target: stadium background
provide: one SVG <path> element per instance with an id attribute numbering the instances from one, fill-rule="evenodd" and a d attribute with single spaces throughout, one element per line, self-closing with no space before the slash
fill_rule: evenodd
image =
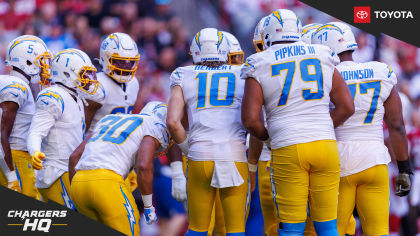
<path id="1" fill-rule="evenodd" d="M 286 8 L 295 11 L 304 25 L 311 23 L 325 23 L 338 20 L 296 0 L 130 0 L 122 1 L 98 0 L 24 0 L 9 1 L 0 0 L 0 74 L 8 74 L 12 68 L 4 65 L 5 51 L 9 42 L 16 37 L 26 34 L 38 36 L 43 39 L 53 54 L 65 48 L 75 47 L 84 51 L 93 59 L 98 57 L 100 45 L 105 36 L 114 32 L 123 32 L 129 34 L 137 43 L 141 57 L 136 75 L 140 85 L 139 99 L 144 103 L 151 101 L 167 102 L 169 95 L 169 75 L 176 67 L 193 64 L 189 52 L 189 46 L 194 35 L 202 28 L 211 27 L 230 32 L 238 38 L 246 57 L 256 52 L 252 43 L 254 27 L 262 17 L 279 8 Z M 413 132 L 420 127 L 420 52 L 418 48 L 385 35 L 377 38 L 353 27 L 359 49 L 353 54 L 355 62 L 364 62 L 375 60 L 387 63 L 398 76 L 398 88 L 403 102 L 404 116 L 408 133 Z M 147 227 L 142 219 L 140 226 L 142 236 L 167 235 L 182 235 L 188 227 L 182 205 L 173 200 L 170 194 L 170 169 L 167 165 L 167 159 L 163 157 L 155 163 L 155 173 L 154 204 L 158 210 L 159 218 L 158 223 Z M 390 205 L 390 235 L 420 235 L 419 203 L 411 201 L 413 193 L 407 198 L 399 198 L 391 194 Z M 247 225 L 247 235 L 258 235 L 262 230 L 262 217 L 259 207 L 258 194 L 252 194 L 252 206 Z M 411 153 L 415 168 L 420 169 L 420 146 L 410 145 Z M 397 171 L 395 163 L 389 163 L 390 179 L 395 178 Z M 133 194 L 141 201 L 139 190 Z M 356 235 L 361 235 L 360 223 Z M 142 210 L 142 203 L 138 202 L 139 209 Z M 96 64 L 99 72 L 100 67 Z"/>

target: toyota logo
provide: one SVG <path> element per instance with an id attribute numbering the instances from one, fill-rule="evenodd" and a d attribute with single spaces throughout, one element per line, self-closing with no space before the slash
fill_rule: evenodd
<path id="1" fill-rule="evenodd" d="M 365 11 L 358 11 L 356 15 L 359 19 L 364 19 L 368 17 L 368 13 Z"/>

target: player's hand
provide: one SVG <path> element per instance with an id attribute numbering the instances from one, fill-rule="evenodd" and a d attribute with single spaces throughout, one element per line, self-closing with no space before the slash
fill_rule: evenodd
<path id="1" fill-rule="evenodd" d="M 256 172 L 249 171 L 251 186 L 251 191 L 252 193 L 255 189 L 256 185 Z"/>
<path id="2" fill-rule="evenodd" d="M 144 217 L 146 224 L 151 225 L 152 223 L 157 221 L 157 217 L 155 212 L 155 208 L 152 206 L 148 208 L 144 208 L 145 210 Z"/>
<path id="3" fill-rule="evenodd" d="M 41 161 L 42 161 L 44 157 L 45 159 L 45 154 L 37 150 L 37 151 L 34 152 L 34 154 L 31 159 L 31 165 L 37 170 L 41 170 L 43 168 L 43 164 L 42 166 Z"/>
<path id="4" fill-rule="evenodd" d="M 8 183 L 8 188 L 14 191 L 21 192 L 21 190 L 18 180 L 11 182 Z"/>
<path id="5" fill-rule="evenodd" d="M 395 181 L 395 188 L 396 192 L 395 195 L 402 197 L 408 195 L 411 189 L 411 178 L 410 174 L 404 172 L 402 173 L 398 173 L 398 174 Z"/>

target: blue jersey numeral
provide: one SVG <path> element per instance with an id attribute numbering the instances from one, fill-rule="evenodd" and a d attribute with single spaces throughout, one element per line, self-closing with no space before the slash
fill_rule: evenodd
<path id="1" fill-rule="evenodd" d="M 272 77 L 276 76 L 281 75 L 281 71 L 286 70 L 286 74 L 285 79 L 281 93 L 278 104 L 278 106 L 283 106 L 287 104 L 288 99 L 293 80 L 295 72 L 296 66 L 296 64 L 294 60 L 293 62 L 289 62 L 273 65 L 271 67 L 271 75 Z"/>
<path id="2" fill-rule="evenodd" d="M 210 106 L 217 107 L 225 107 L 230 106 L 234 103 L 234 99 L 236 87 L 236 74 L 228 72 L 226 73 L 215 73 L 211 76 L 210 87 L 210 95 L 209 102 Z M 199 79 L 198 80 L 197 106 L 195 107 L 198 109 L 205 107 L 206 103 L 207 91 L 207 83 L 208 73 L 202 72 L 197 75 L 195 79 Z M 219 97 L 220 90 L 221 92 L 220 83 L 222 78 L 226 78 L 226 91 L 224 99 Z M 224 88 L 224 86 L 221 87 Z"/>
<path id="3" fill-rule="evenodd" d="M 373 97 L 372 95 L 370 107 L 368 111 L 364 120 L 364 124 L 371 124 L 372 122 L 378 106 L 378 102 L 381 90 L 381 81 L 371 81 L 373 82 L 369 82 L 361 83 L 359 84 L 360 92 L 361 95 L 365 94 L 369 94 L 368 93 L 369 90 L 373 90 Z"/>
<path id="4" fill-rule="evenodd" d="M 137 128 L 141 126 L 143 122 L 143 118 L 139 117 L 128 117 L 124 119 L 118 116 L 111 116 L 104 118 L 101 122 L 102 126 L 100 128 L 100 132 L 95 136 L 91 138 L 88 142 L 92 142 L 97 140 L 102 137 L 102 141 L 111 143 L 119 145 L 124 143 L 127 139 Z M 128 126 L 122 131 L 118 130 L 128 122 L 130 122 Z"/>
<path id="5" fill-rule="evenodd" d="M 109 113 L 112 114 L 120 114 L 118 113 L 125 114 L 132 114 L 132 112 L 134 105 L 132 105 L 128 107 L 116 107 Z"/>

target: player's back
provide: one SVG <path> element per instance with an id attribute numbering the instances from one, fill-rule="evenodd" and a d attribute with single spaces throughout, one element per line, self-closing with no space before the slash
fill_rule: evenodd
<path id="1" fill-rule="evenodd" d="M 346 61 L 339 64 L 337 68 L 346 82 L 354 99 L 355 105 L 355 112 L 343 125 L 336 128 L 335 130 L 337 141 L 378 141 L 383 142 L 384 138 L 383 133 L 383 118 L 385 113 L 384 104 L 390 94 L 391 90 L 397 84 L 397 79 L 390 67 L 383 63 L 375 62 L 359 63 Z"/>
<path id="2" fill-rule="evenodd" d="M 224 65 L 214 68 L 199 65 L 191 66 L 177 68 L 172 74 L 170 80 L 171 88 L 176 85 L 181 86 L 188 113 L 189 123 L 189 153 L 188 157 L 193 160 L 206 161 L 225 160 L 242 161 L 246 161 L 245 150 L 245 131 L 241 122 L 241 106 L 244 88 L 244 81 L 240 79 L 240 74 L 241 66 L 228 65 Z"/>
<path id="3" fill-rule="evenodd" d="M 35 111 L 35 105 L 32 93 L 29 84 L 22 79 L 17 76 L 19 76 L 17 72 L 12 71 L 11 75 L 4 75 L 0 76 L 0 102 L 6 102 L 10 101 L 18 104 L 19 108 L 17 112 L 14 124 L 9 139 L 11 149 L 14 150 L 27 151 L 27 147 L 26 142 L 32 118 Z"/>
<path id="4" fill-rule="evenodd" d="M 157 116 L 145 114 L 140 115 L 122 114 L 115 114 L 113 115 L 108 115 L 101 119 L 95 127 L 92 136 L 86 145 L 85 150 L 79 162 L 76 167 L 76 170 L 106 169 L 111 170 L 120 175 L 125 179 L 128 175 L 131 168 L 135 165 L 137 157 L 136 154 L 140 146 L 142 139 L 146 136 L 150 136 L 158 140 L 164 150 L 169 144 L 170 136 L 165 124 Z"/>
<path id="5" fill-rule="evenodd" d="M 97 78 L 100 83 L 100 85 L 96 93 L 92 95 L 87 95 L 85 98 L 102 104 L 102 107 L 98 109 L 92 121 L 92 123 L 87 134 L 93 132 L 94 128 L 98 121 L 102 119 L 105 116 L 111 114 L 131 114 L 133 108 L 136 100 L 139 89 L 139 83 L 135 77 L 130 81 L 121 85 L 121 86 L 114 80 L 105 73 L 98 73 Z"/>
<path id="6" fill-rule="evenodd" d="M 293 43 L 273 45 L 263 52 L 252 55 L 248 58 L 242 71 L 242 78 L 252 77 L 256 79 L 262 87 L 264 99 L 264 104 L 267 115 L 268 130 L 271 138 L 271 147 L 275 149 L 299 143 L 305 143 L 320 140 L 335 140 L 333 123 L 329 112 L 330 94 L 332 87 L 332 78 L 335 66 L 339 61 L 338 57 L 327 47 L 320 45 L 309 45 L 301 41 Z"/>

